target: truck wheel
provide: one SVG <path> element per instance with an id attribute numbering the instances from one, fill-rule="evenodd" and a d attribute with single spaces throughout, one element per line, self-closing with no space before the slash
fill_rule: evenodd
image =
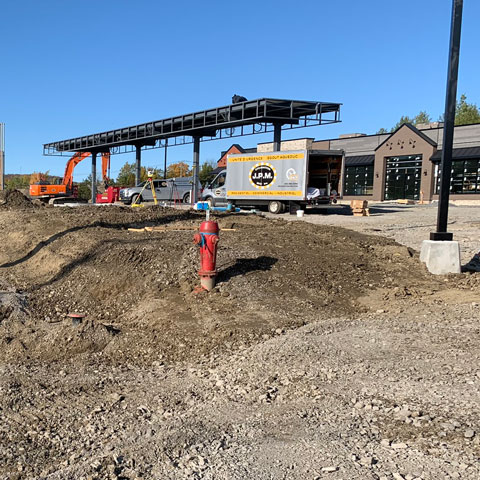
<path id="1" fill-rule="evenodd" d="M 142 202 L 142 198 L 140 196 L 140 199 L 138 194 L 133 194 L 130 200 L 130 204 L 132 205 L 137 203 L 141 203 Z"/>
<path id="2" fill-rule="evenodd" d="M 207 197 L 205 200 L 205 201 L 208 205 L 210 209 L 214 206 L 214 201 L 212 197 Z"/>
<path id="3" fill-rule="evenodd" d="M 190 196 L 190 192 L 189 192 L 184 195 L 182 200 L 184 204 L 190 204 L 191 202 L 190 198 L 191 198 Z"/>
<path id="4" fill-rule="evenodd" d="M 270 213 L 275 214 L 279 214 L 284 212 L 285 210 L 285 206 L 283 202 L 277 201 L 270 201 L 268 205 L 268 209 Z"/>

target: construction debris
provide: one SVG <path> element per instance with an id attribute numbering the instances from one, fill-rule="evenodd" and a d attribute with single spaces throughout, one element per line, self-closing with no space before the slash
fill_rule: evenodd
<path id="1" fill-rule="evenodd" d="M 183 227 L 179 226 L 167 227 L 161 226 L 155 227 L 151 227 L 147 226 L 140 228 L 128 228 L 128 231 L 135 232 L 164 232 L 169 231 L 173 232 L 186 231 L 194 231 L 197 229 L 193 227 Z M 236 229 L 230 228 L 221 228 L 220 231 L 236 231 Z"/>
<path id="2" fill-rule="evenodd" d="M 364 200 L 352 200 L 350 205 L 354 216 L 369 216 L 369 214 L 368 201 Z"/>

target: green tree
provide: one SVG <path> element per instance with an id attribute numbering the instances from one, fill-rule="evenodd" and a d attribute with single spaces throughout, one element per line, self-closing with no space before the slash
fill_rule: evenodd
<path id="1" fill-rule="evenodd" d="M 79 199 L 85 200 L 87 201 L 91 199 L 91 184 L 90 184 L 85 181 L 84 181 L 78 184 L 78 195 Z"/>
<path id="2" fill-rule="evenodd" d="M 29 188 L 30 182 L 30 175 L 15 175 L 5 180 L 5 186 L 6 190 L 24 189 Z"/>
<path id="3" fill-rule="evenodd" d="M 213 161 L 207 161 L 202 164 L 202 165 L 199 172 L 199 179 L 202 185 L 205 185 L 209 180 L 211 176 L 211 172 L 215 169 L 215 165 Z"/>
<path id="4" fill-rule="evenodd" d="M 135 163 L 130 163 L 126 162 L 121 168 L 116 180 L 116 185 L 126 187 L 135 185 L 135 171 L 136 167 Z M 145 181 L 148 177 L 148 171 L 153 171 L 153 178 L 163 178 L 163 170 L 151 167 L 143 167 L 142 165 L 140 172 L 140 182 Z"/>
<path id="5" fill-rule="evenodd" d="M 413 124 L 414 123 L 414 119 L 410 117 L 406 116 L 401 116 L 400 120 L 391 128 L 391 132 L 393 132 L 397 130 L 402 124 L 407 123 Z"/>
<path id="6" fill-rule="evenodd" d="M 79 198 L 87 201 L 91 199 L 91 184 L 92 176 L 91 174 L 81 182 L 77 183 L 78 191 L 78 196 Z M 98 193 L 103 192 L 103 186 L 101 181 L 99 177 L 97 177 L 96 187 Z"/>
<path id="7" fill-rule="evenodd" d="M 471 104 L 466 101 L 467 98 L 465 94 L 461 94 L 460 101 L 457 102 L 456 108 L 455 121 L 455 125 L 465 125 L 477 123 L 480 123 L 480 112 L 476 104 Z"/>
<path id="8" fill-rule="evenodd" d="M 140 181 L 142 182 L 148 179 L 148 172 L 152 172 L 152 178 L 154 179 L 163 178 L 163 170 L 146 166 L 148 167 L 141 167 L 140 176 Z"/>
<path id="9" fill-rule="evenodd" d="M 135 185 L 135 163 L 130 163 L 126 162 L 120 170 L 116 180 L 116 184 L 120 186 L 124 186 L 126 187 Z"/>
<path id="10" fill-rule="evenodd" d="M 420 111 L 416 116 L 412 117 L 406 116 L 402 116 L 396 124 L 391 128 L 390 133 L 396 131 L 401 125 L 405 123 L 409 123 L 415 126 L 419 124 L 430 123 L 431 119 L 430 115 L 425 111 Z M 382 130 L 386 129 L 381 129 L 376 133 L 389 133 Z"/>
<path id="11" fill-rule="evenodd" d="M 421 111 L 414 117 L 413 122 L 414 125 L 423 124 L 427 124 L 431 122 L 431 118 L 430 115 L 428 115 L 426 111 Z"/>
<path id="12" fill-rule="evenodd" d="M 389 133 L 388 130 L 382 127 L 383 128 L 381 128 L 375 133 L 378 134 L 384 134 Z"/>

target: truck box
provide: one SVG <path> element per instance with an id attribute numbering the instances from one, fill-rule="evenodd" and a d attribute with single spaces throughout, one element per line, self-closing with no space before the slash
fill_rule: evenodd
<path id="1" fill-rule="evenodd" d="M 228 200 L 264 200 L 269 201 L 273 200 L 303 202 L 307 200 L 307 179 L 308 151 L 303 150 L 279 152 L 240 154 L 228 155 L 227 161 L 226 196 Z"/>

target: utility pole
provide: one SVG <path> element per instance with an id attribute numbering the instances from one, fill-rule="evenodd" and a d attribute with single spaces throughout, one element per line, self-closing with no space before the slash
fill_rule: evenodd
<path id="1" fill-rule="evenodd" d="M 439 200 L 436 232 L 431 232 L 430 239 L 423 241 L 420 256 L 420 260 L 424 262 L 431 273 L 436 274 L 461 273 L 460 245 L 457 241 L 453 241 L 453 234 L 447 231 L 449 199 L 451 178 L 453 141 L 454 129 L 457 85 L 459 58 L 463 0 L 453 0 L 449 52 L 445 108 L 445 121 L 444 125 L 441 164 Z"/>
<path id="2" fill-rule="evenodd" d="M 456 100 L 460 46 L 461 28 L 462 20 L 463 0 L 453 0 L 448 67 L 445 107 L 442 153 L 438 211 L 436 232 L 431 232 L 430 239 L 436 241 L 449 241 L 453 240 L 453 234 L 447 232 L 449 199 L 451 178 L 453 141 L 454 131 Z"/>

